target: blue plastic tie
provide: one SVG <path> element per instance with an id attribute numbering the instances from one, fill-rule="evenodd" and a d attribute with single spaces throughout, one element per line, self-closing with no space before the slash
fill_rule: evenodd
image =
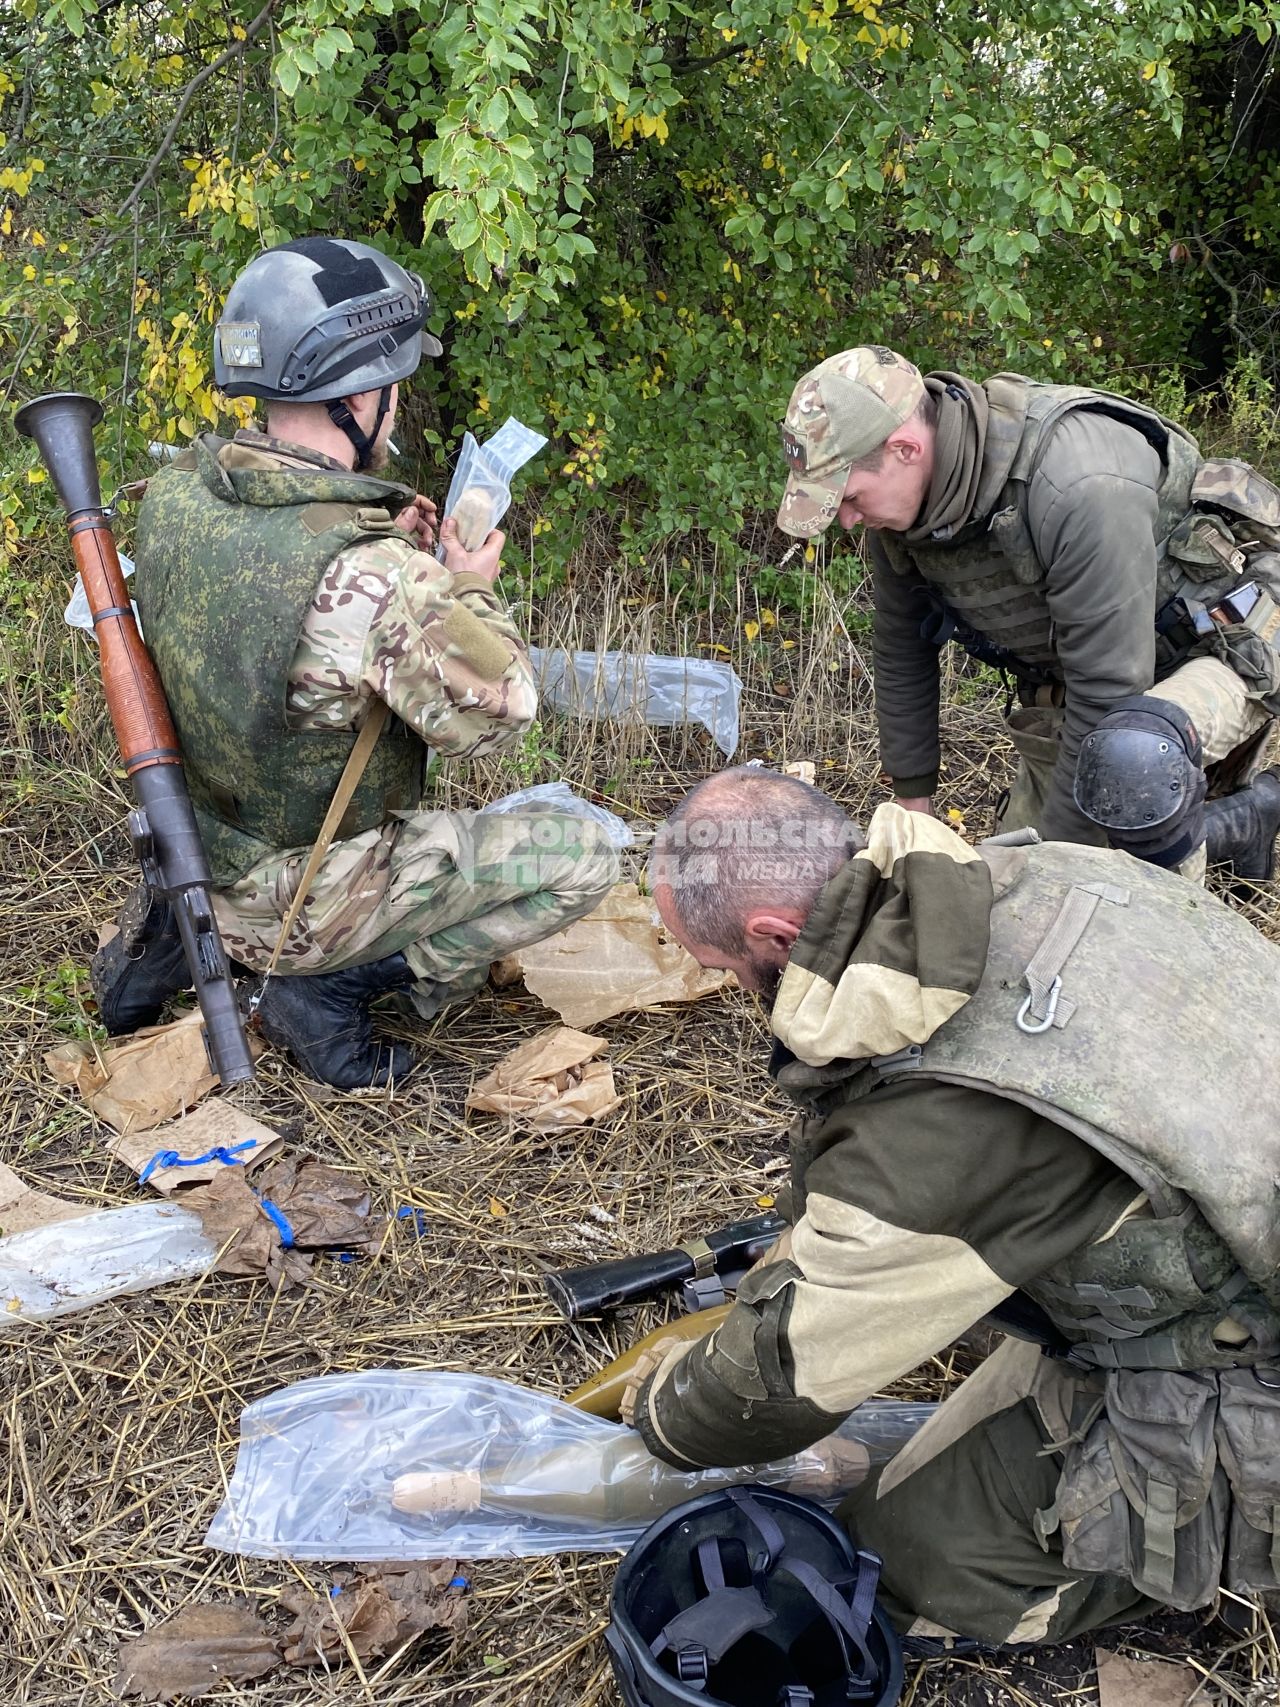
<path id="1" fill-rule="evenodd" d="M 357 1253 L 349 1251 L 339 1251 L 333 1253 L 334 1259 L 343 1264 L 350 1264 L 357 1261 Z"/>
<path id="2" fill-rule="evenodd" d="M 460 1575 L 456 1575 L 447 1586 L 450 1588 L 457 1588 L 463 1590 L 467 1589 L 470 1585 L 469 1580 L 466 1576 Z"/>
<path id="3" fill-rule="evenodd" d="M 335 1584 L 330 1589 L 329 1594 L 331 1599 L 335 1599 L 343 1592 L 343 1588 L 341 1584 Z"/>
<path id="4" fill-rule="evenodd" d="M 293 1230 L 290 1223 L 279 1207 L 266 1197 L 259 1196 L 258 1201 L 263 1211 L 276 1227 L 281 1239 L 282 1247 L 287 1250 L 293 1248 L 295 1243 Z"/>
<path id="5" fill-rule="evenodd" d="M 139 1184 L 146 1183 L 157 1169 L 164 1168 L 193 1166 L 215 1161 L 228 1165 L 238 1165 L 241 1154 L 256 1147 L 258 1140 L 249 1139 L 229 1149 L 224 1146 L 218 1146 L 197 1157 L 183 1157 L 179 1152 L 172 1150 L 158 1150 L 139 1174 Z"/>
<path id="6" fill-rule="evenodd" d="M 400 1221 L 411 1221 L 414 1233 L 420 1238 L 426 1235 L 430 1229 L 425 1210 L 408 1205 L 403 1205 L 396 1211 L 396 1219 Z"/>

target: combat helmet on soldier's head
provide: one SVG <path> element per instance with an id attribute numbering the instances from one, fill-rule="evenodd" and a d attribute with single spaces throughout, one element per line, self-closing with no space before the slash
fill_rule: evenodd
<path id="1" fill-rule="evenodd" d="M 229 397 L 251 396 L 270 401 L 324 402 L 390 386 L 414 373 L 423 353 L 438 357 L 442 345 L 422 328 L 432 305 L 424 281 L 364 242 L 310 236 L 267 250 L 248 265 L 232 287 L 214 333 L 214 382 Z"/>

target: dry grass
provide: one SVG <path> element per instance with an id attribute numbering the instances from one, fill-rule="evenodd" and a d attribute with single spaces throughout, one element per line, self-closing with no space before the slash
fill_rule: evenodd
<path id="1" fill-rule="evenodd" d="M 383 1211 L 408 1203 L 427 1211 L 428 1236 L 392 1233 L 376 1261 L 350 1266 L 318 1262 L 312 1287 L 279 1299 L 252 1283 L 213 1278 L 126 1300 L 0 1340 L 5 1493 L 0 1559 L 0 1702 L 55 1707 L 108 1702 L 118 1643 L 191 1602 L 244 1594 L 264 1606 L 299 1578 L 326 1593 L 327 1572 L 207 1554 L 199 1544 L 234 1462 L 238 1416 L 245 1403 L 304 1376 L 383 1365 L 468 1368 L 556 1392 L 575 1384 L 660 1317 L 654 1306 L 602 1323 L 565 1326 L 541 1297 L 543 1268 L 607 1255 L 598 1224 L 580 1230 L 590 1204 L 609 1210 L 618 1252 L 655 1247 L 746 1211 L 779 1180 L 787 1115 L 765 1074 L 767 1028 L 756 1004 L 742 995 L 606 1024 L 623 1107 L 604 1131 L 558 1138 L 513 1137 L 498 1120 L 463 1115 L 468 1085 L 550 1016 L 522 990 L 488 993 L 417 1038 L 430 1067 L 396 1096 L 320 1096 L 278 1056 L 268 1056 L 244 1103 L 303 1148 L 360 1174 Z M 8 732 L 0 759 L 0 996 L 5 1022 L 0 1054 L 0 1155 L 33 1184 L 97 1205 L 136 1201 L 137 1185 L 106 1156 L 104 1133 L 76 1097 L 44 1074 L 40 1053 L 83 1020 L 92 925 L 108 917 L 133 878 L 120 825 L 124 804 L 85 642 L 69 640 L 38 587 L 0 630 L 0 702 Z M 762 619 L 748 587 L 699 607 L 657 567 L 647 579 L 585 573 L 539 616 L 540 643 L 728 652 L 745 680 L 742 757 L 817 760 L 819 781 L 861 813 L 878 798 L 862 608 L 821 590 L 808 611 L 748 643 L 742 625 Z M 452 1649 L 431 1644 L 331 1678 L 290 1672 L 210 1699 L 282 1707 L 282 1703 L 579 1707 L 616 1701 L 600 1641 L 612 1563 L 589 1557 L 477 1565 L 470 1627 Z M 437 787 L 441 805 L 467 805 L 524 783 L 563 775 L 647 824 L 721 759 L 701 733 L 554 723 L 518 757 L 445 774 Z M 1088 1646 L 1011 1662 L 936 1662 L 913 1669 L 907 1701 L 1029 1704 L 1091 1700 Z M 974 833 L 983 834 L 1009 762 L 991 689 L 963 667 L 949 675 L 944 806 L 959 806 Z M 1230 1699 L 1255 1705 L 1274 1697 L 1275 1644 L 1185 1619 L 1156 1634 L 1136 1633 L 1136 1651 L 1187 1651 Z M 951 1353 L 918 1371 L 899 1389 L 909 1397 L 940 1396 L 964 1371 L 964 1358 Z M 1259 897 L 1258 922 L 1275 929 L 1275 904 Z"/>

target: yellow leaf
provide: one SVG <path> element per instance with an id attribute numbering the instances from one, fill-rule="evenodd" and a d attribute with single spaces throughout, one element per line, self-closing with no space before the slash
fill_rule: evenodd
<path id="1" fill-rule="evenodd" d="M 32 468 L 27 471 L 27 482 L 33 485 L 44 483 L 47 477 L 45 470 L 38 468 Z"/>
<path id="2" fill-rule="evenodd" d="M 812 544 L 808 544 L 805 549 L 803 554 L 805 563 L 813 563 L 816 559 L 816 547 Z"/>
<path id="3" fill-rule="evenodd" d="M 777 623 L 776 613 L 771 608 L 763 608 L 760 612 L 760 620 L 763 627 L 769 629 L 776 627 Z"/>
<path id="4" fill-rule="evenodd" d="M 1158 68 L 1157 62 L 1153 61 L 1144 65 L 1141 74 L 1143 80 L 1148 81 L 1152 80 L 1156 75 Z"/>
<path id="5" fill-rule="evenodd" d="M 794 649 L 797 643 L 792 639 L 784 639 L 781 643 L 781 650 L 788 651 Z"/>
<path id="6" fill-rule="evenodd" d="M 748 642 L 753 642 L 758 638 L 760 631 L 760 624 L 755 621 L 747 621 L 743 626 L 743 633 Z"/>
<path id="7" fill-rule="evenodd" d="M 509 1213 L 508 1207 L 495 1197 L 491 1197 L 489 1204 L 489 1213 L 491 1217 L 498 1218 L 505 1218 Z"/>
<path id="8" fill-rule="evenodd" d="M 42 247 L 46 246 L 46 240 L 42 233 L 33 229 L 30 234 L 30 240 L 33 247 Z"/>
<path id="9" fill-rule="evenodd" d="M 947 820 L 950 824 L 957 825 L 963 825 L 964 821 L 964 816 L 962 811 L 954 807 L 947 809 Z"/>
<path id="10" fill-rule="evenodd" d="M 770 1209 L 774 1207 L 776 1203 L 776 1198 L 770 1194 L 765 1194 L 760 1196 L 756 1200 L 756 1205 L 762 1209 Z"/>

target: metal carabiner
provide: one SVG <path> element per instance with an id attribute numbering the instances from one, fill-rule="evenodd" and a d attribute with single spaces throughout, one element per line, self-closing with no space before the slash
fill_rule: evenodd
<path id="1" fill-rule="evenodd" d="M 1043 1033 L 1050 1029 L 1053 1025 L 1062 988 L 1061 975 L 1055 977 L 1049 989 L 1045 1015 L 1042 1021 L 1028 1022 L 1027 1016 L 1030 1012 L 1034 998 L 1034 992 L 1028 993 L 1018 1011 L 1015 1022 L 1020 1030 L 1029 1036 Z"/>

